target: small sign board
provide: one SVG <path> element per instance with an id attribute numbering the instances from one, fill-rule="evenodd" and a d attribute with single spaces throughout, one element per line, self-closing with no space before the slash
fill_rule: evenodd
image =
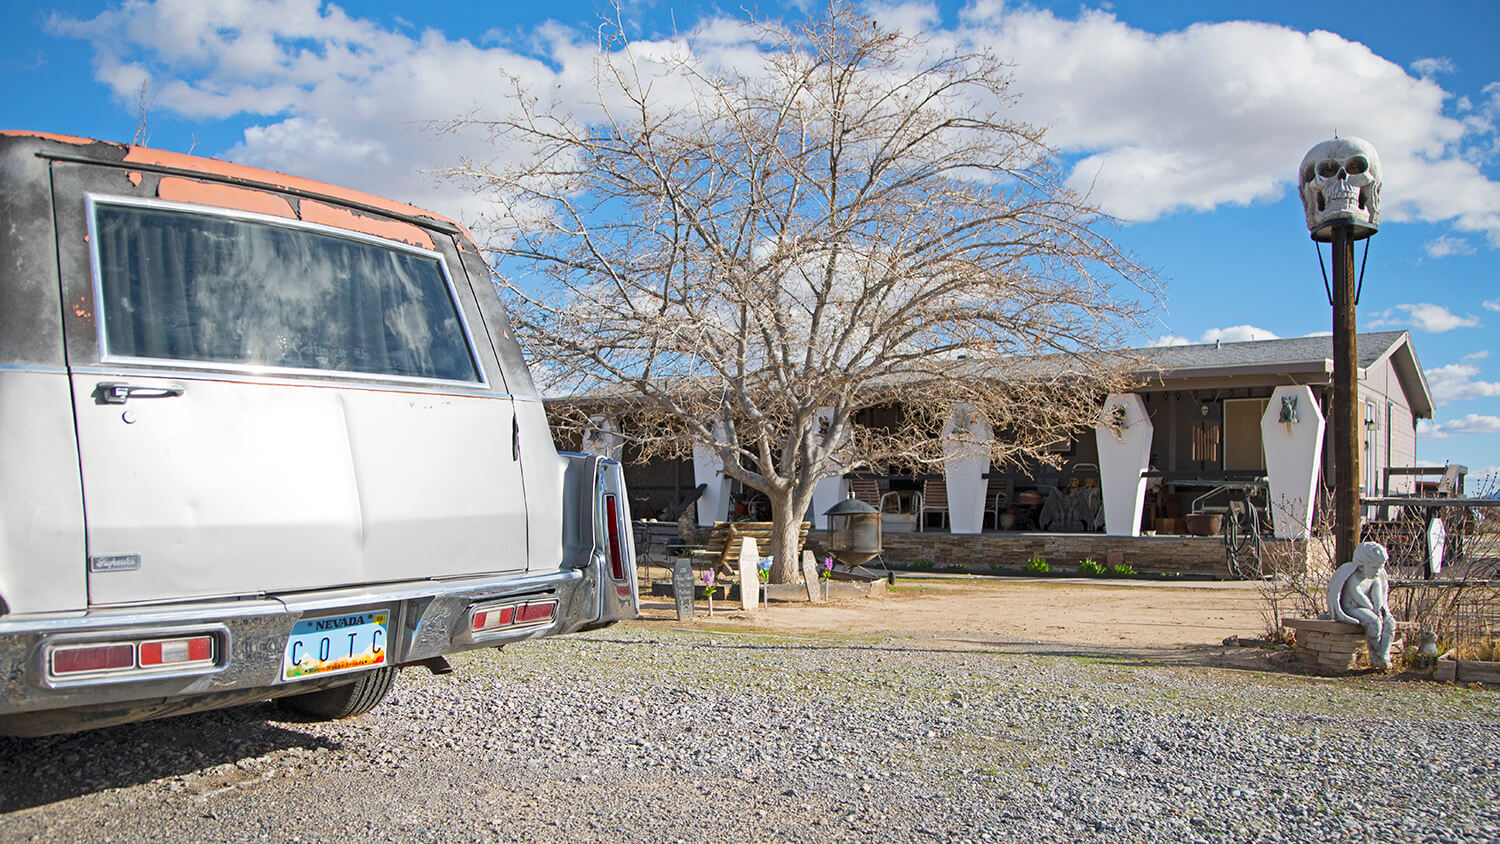
<path id="1" fill-rule="evenodd" d="M 678 621 L 688 620 L 693 617 L 695 604 L 696 582 L 690 559 L 684 557 L 676 560 L 673 567 L 673 592 L 677 614 Z"/>
<path id="2" fill-rule="evenodd" d="M 1430 573 L 1434 575 L 1441 573 L 1444 559 L 1446 540 L 1446 529 L 1441 517 L 1433 516 L 1427 527 L 1426 538 L 1427 562 Z"/>
<path id="3" fill-rule="evenodd" d="M 751 611 L 757 610 L 759 594 L 759 581 L 758 568 L 759 560 L 758 545 L 753 537 L 745 537 L 742 541 L 739 559 L 740 595 L 742 610 Z"/>
<path id="4" fill-rule="evenodd" d="M 804 550 L 801 568 L 809 602 L 821 602 L 822 596 L 819 587 L 819 575 L 814 553 L 810 550 Z"/>

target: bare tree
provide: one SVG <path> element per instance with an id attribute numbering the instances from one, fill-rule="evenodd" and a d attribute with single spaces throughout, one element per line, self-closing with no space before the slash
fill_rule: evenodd
<path id="1" fill-rule="evenodd" d="M 148 79 L 140 84 L 137 94 L 137 124 L 132 140 L 132 145 L 144 145 L 149 143 L 150 136 L 148 123 L 151 109 L 154 103 L 155 95 L 150 92 L 150 83 Z"/>
<path id="2" fill-rule="evenodd" d="M 795 581 L 795 538 L 817 481 L 859 465 L 917 466 L 942 460 L 938 431 L 956 411 L 994 426 L 993 460 L 1046 455 L 1045 445 L 1093 422 L 1104 393 L 1119 386 L 1122 368 L 1108 355 L 1156 292 L 1151 277 L 1100 233 L 1109 221 L 1061 183 L 1042 130 L 1004 117 L 1014 98 L 1006 65 L 990 54 L 937 49 L 922 39 L 883 28 L 841 2 L 801 26 L 751 23 L 757 38 L 726 67 L 716 67 L 687 40 L 647 51 L 617 33 L 602 39 L 593 103 L 546 102 L 516 83 L 504 119 L 462 118 L 447 128 L 488 130 L 497 149 L 526 156 L 517 163 L 486 165 L 469 159 L 448 172 L 493 200 L 496 211 L 477 225 L 498 257 L 497 276 L 513 308 L 516 329 L 552 390 L 629 409 L 644 453 L 684 453 L 696 442 L 717 449 L 728 475 L 768 496 L 776 524 L 774 582 Z M 857 411 L 886 403 L 904 406 L 906 423 L 890 430 L 853 425 Z"/>

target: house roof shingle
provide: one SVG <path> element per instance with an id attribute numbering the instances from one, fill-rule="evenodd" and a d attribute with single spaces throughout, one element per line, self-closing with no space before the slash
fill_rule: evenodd
<path id="1" fill-rule="evenodd" d="M 1323 336 L 1190 345 L 1149 347 L 1129 350 L 1129 354 L 1137 356 L 1147 361 L 1150 368 L 1166 372 L 1190 369 L 1215 369 L 1284 364 L 1303 364 L 1333 360 L 1332 336 Z M 1369 367 L 1391 352 L 1392 348 L 1406 337 L 1406 331 L 1365 332 L 1357 335 L 1358 363 L 1361 368 Z"/>

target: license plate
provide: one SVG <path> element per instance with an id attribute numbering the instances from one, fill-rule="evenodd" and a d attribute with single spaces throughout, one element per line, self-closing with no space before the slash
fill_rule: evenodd
<path id="1" fill-rule="evenodd" d="M 288 681 L 375 667 L 386 664 L 388 611 L 366 611 L 299 621 L 293 628 L 284 652 L 282 679 Z"/>

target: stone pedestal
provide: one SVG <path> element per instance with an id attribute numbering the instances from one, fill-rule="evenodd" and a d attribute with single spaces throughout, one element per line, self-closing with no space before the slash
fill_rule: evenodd
<path id="1" fill-rule="evenodd" d="M 1282 619 L 1282 626 L 1294 630 L 1296 638 L 1295 652 L 1304 667 L 1317 674 L 1328 675 L 1346 674 L 1371 669 L 1364 628 L 1360 625 L 1319 619 Z M 1392 646 L 1392 662 L 1397 665 L 1401 651 L 1399 638 Z"/>

